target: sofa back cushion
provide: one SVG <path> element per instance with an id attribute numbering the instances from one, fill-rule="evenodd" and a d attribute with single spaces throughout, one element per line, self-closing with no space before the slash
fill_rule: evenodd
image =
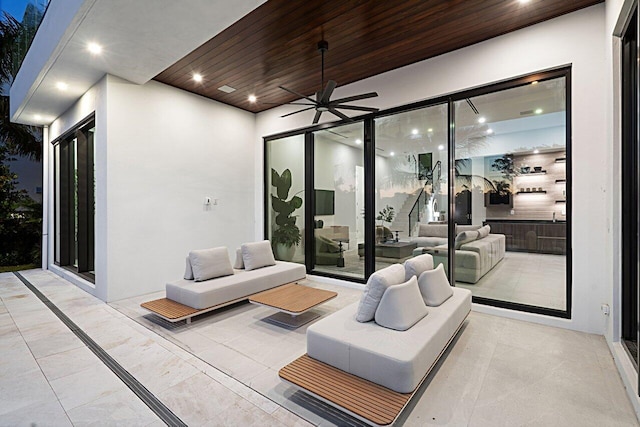
<path id="1" fill-rule="evenodd" d="M 455 241 L 455 249 L 458 250 L 463 245 L 471 242 L 478 239 L 479 235 L 478 231 L 472 230 L 474 231 L 470 230 L 468 231 L 464 231 L 457 234 Z"/>
<path id="2" fill-rule="evenodd" d="M 233 266 L 234 269 L 244 269 L 244 262 L 243 260 L 241 248 L 238 248 L 236 251 L 236 255 L 235 262 Z"/>
<path id="3" fill-rule="evenodd" d="M 247 271 L 268 266 L 276 265 L 272 249 L 271 244 L 268 240 L 258 242 L 246 243 L 241 245 L 241 249 L 244 267 Z"/>
<path id="4" fill-rule="evenodd" d="M 437 237 L 448 238 L 448 224 L 420 224 L 419 226 L 418 237 Z"/>
<path id="5" fill-rule="evenodd" d="M 445 273 L 443 264 L 439 264 L 437 268 L 422 273 L 418 279 L 419 290 L 426 305 L 436 307 L 440 305 L 453 295 L 453 290 L 448 281 Z"/>
<path id="6" fill-rule="evenodd" d="M 323 235 L 317 233 L 316 238 L 316 253 L 336 253 L 340 252 L 339 245 L 338 243 Z"/>
<path id="7" fill-rule="evenodd" d="M 424 254 L 409 259 L 405 261 L 404 265 L 405 271 L 405 281 L 407 281 L 412 277 L 419 277 L 421 273 L 427 270 L 432 270 L 434 265 L 433 258 L 431 254 Z"/>
<path id="8" fill-rule="evenodd" d="M 477 230 L 482 227 L 479 225 L 457 225 L 456 228 L 456 233 L 459 233 L 467 231 L 477 231 Z"/>
<path id="9" fill-rule="evenodd" d="M 394 264 L 372 274 L 369 278 L 361 298 L 356 315 L 356 320 L 360 322 L 367 322 L 374 319 L 376 310 L 383 295 L 388 287 L 399 284 L 404 282 L 405 272 L 404 266 L 400 264 Z"/>
<path id="10" fill-rule="evenodd" d="M 404 331 L 410 328 L 428 314 L 428 310 L 421 296 L 416 276 L 412 276 L 407 282 L 397 285 L 393 285 L 386 289 L 376 310 L 375 315 L 375 321 L 378 325 L 395 330 Z"/>
<path id="11" fill-rule="evenodd" d="M 219 247 L 215 248 L 199 250 L 194 250 L 189 253 L 189 259 L 192 269 L 195 281 L 202 281 L 218 277 L 230 275 L 234 274 L 233 269 L 231 265 L 226 247 Z"/>
<path id="12" fill-rule="evenodd" d="M 487 237 L 490 233 L 490 225 L 486 224 L 488 225 L 486 225 L 482 227 L 477 230 L 479 235 L 478 239 L 481 239 Z"/>
<path id="13" fill-rule="evenodd" d="M 193 272 L 189 256 L 187 256 L 186 259 L 186 263 L 184 277 L 185 280 L 192 280 L 194 279 Z"/>

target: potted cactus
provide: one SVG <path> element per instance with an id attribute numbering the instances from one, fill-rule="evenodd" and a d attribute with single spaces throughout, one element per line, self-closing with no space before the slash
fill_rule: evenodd
<path id="1" fill-rule="evenodd" d="M 303 202 L 301 198 L 296 195 L 287 201 L 292 183 L 291 173 L 289 169 L 285 169 L 280 176 L 275 169 L 271 169 L 271 185 L 276 188 L 276 194 L 271 194 L 272 206 L 273 210 L 276 212 L 275 221 L 277 227 L 273 231 L 271 240 L 274 247 L 276 258 L 285 261 L 291 261 L 295 252 L 295 248 L 301 241 L 301 233 L 296 224 L 296 216 L 292 215 L 295 211 L 301 207 Z"/>

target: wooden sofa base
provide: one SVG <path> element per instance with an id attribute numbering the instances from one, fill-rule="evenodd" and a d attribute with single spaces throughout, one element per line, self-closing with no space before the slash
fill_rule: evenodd
<path id="1" fill-rule="evenodd" d="M 404 394 L 392 390 L 319 361 L 310 357 L 306 354 L 282 368 L 278 373 L 281 379 L 320 400 L 337 408 L 370 425 L 377 426 L 385 426 L 393 424 L 415 394 L 452 341 L 456 337 L 468 315 L 468 312 L 455 332 L 413 392 Z"/>
<path id="2" fill-rule="evenodd" d="M 182 304 L 170 299 L 164 298 L 150 301 L 142 303 L 140 306 L 160 317 L 172 323 L 184 320 L 190 325 L 192 317 L 193 317 L 248 299 L 251 295 L 244 297 L 203 309 L 198 309 Z"/>

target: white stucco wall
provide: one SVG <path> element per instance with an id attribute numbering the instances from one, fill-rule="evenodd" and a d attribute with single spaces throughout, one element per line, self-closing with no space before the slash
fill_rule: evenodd
<path id="1" fill-rule="evenodd" d="M 103 300 L 112 301 L 164 289 L 165 282 L 182 277 L 184 270 L 184 260 L 189 250 L 227 245 L 231 255 L 235 256 L 235 248 L 254 238 L 254 178 L 253 161 L 254 115 L 184 91 L 152 81 L 144 85 L 138 85 L 108 75 L 51 126 L 51 141 L 92 112 L 96 110 L 96 289 L 85 288 Z M 206 195 L 218 201 L 218 205 L 204 206 Z"/>
<path id="2" fill-rule="evenodd" d="M 608 248 L 610 212 L 609 199 L 612 182 L 593 178 L 594 172 L 602 167 L 602 159 L 609 159 L 611 148 L 605 143 L 608 139 L 607 116 L 605 112 L 608 87 L 606 83 L 607 67 L 605 51 L 605 6 L 601 4 L 437 57 L 336 89 L 335 98 L 375 90 L 381 96 L 367 101 L 366 105 L 384 109 L 490 83 L 540 70 L 572 64 L 573 204 L 573 295 L 572 320 L 566 320 L 483 307 L 476 309 L 502 313 L 509 316 L 578 330 L 603 334 L 606 327 L 606 318 L 600 313 L 600 305 L 611 300 L 611 256 Z M 294 106 L 284 106 L 258 114 L 255 144 L 261 148 L 263 136 L 307 126 L 311 123 L 313 112 L 297 114 L 284 119 L 278 116 L 294 110 Z M 260 150 L 256 150 L 256 206 L 261 207 L 262 156 Z M 256 235 L 262 235 L 261 223 L 256 222 Z M 257 209 L 256 218 L 262 218 L 262 211 Z M 322 119 L 333 120 L 326 113 Z"/>

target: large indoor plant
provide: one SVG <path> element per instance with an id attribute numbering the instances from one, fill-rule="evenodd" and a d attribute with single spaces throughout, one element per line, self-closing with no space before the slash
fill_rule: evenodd
<path id="1" fill-rule="evenodd" d="M 295 247 L 301 242 L 301 233 L 296 224 L 296 216 L 292 216 L 293 212 L 301 207 L 303 202 L 301 198 L 295 195 L 289 200 L 287 200 L 292 183 L 292 179 L 290 169 L 285 169 L 280 176 L 273 167 L 271 170 L 271 185 L 276 188 L 276 194 L 271 194 L 272 208 L 276 213 L 275 222 L 277 227 L 273 231 L 271 240 L 274 247 L 276 256 L 279 260 L 290 261 L 295 253 Z"/>

